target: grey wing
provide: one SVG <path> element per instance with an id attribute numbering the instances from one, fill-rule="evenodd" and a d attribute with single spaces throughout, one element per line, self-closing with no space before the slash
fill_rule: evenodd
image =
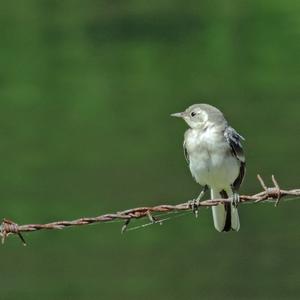
<path id="1" fill-rule="evenodd" d="M 230 147 L 232 155 L 237 158 L 240 162 L 240 171 L 238 176 L 234 182 L 233 185 L 233 189 L 238 190 L 243 180 L 245 173 L 245 158 L 241 142 L 241 141 L 245 139 L 239 134 L 230 126 L 225 129 L 224 134 L 225 137 Z"/>
<path id="2" fill-rule="evenodd" d="M 189 157 L 187 149 L 185 144 L 185 140 L 183 143 L 183 145 L 184 155 L 187 162 L 189 165 L 190 160 L 189 162 Z"/>

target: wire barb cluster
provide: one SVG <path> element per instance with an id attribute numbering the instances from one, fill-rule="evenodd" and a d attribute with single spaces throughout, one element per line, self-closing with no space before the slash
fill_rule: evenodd
<path id="1" fill-rule="evenodd" d="M 96 217 L 85 217 L 70 221 L 58 221 L 45 224 L 33 224 L 19 225 L 16 223 L 7 219 L 4 219 L 0 226 L 0 235 L 2 239 L 2 245 L 9 235 L 18 235 L 24 245 L 27 245 L 21 233 L 49 229 L 63 229 L 72 226 L 79 226 L 103 222 L 107 222 L 119 219 L 125 221 L 120 232 L 124 233 L 132 219 L 148 218 L 153 224 L 157 223 L 161 224 L 164 222 L 153 215 L 154 213 L 168 213 L 174 211 L 182 211 L 193 210 L 197 217 L 197 209 L 201 207 L 208 207 L 215 206 L 221 203 L 233 201 L 229 198 L 227 199 L 212 199 L 200 201 L 195 210 L 195 204 L 193 200 L 187 201 L 187 202 L 175 205 L 168 205 L 168 204 L 151 207 L 142 207 L 134 208 L 114 213 L 101 215 Z M 300 196 L 300 189 L 286 190 L 282 190 L 279 185 L 273 174 L 272 179 L 274 187 L 267 187 L 260 175 L 256 175 L 263 189 L 262 192 L 252 195 L 240 195 L 240 203 L 252 202 L 257 203 L 267 201 L 275 202 L 275 206 L 277 206 L 282 198 L 288 196 Z"/>

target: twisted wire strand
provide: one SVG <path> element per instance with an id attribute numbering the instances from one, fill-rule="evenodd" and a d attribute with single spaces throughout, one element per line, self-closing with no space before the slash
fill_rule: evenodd
<path id="1" fill-rule="evenodd" d="M 164 204 L 151 207 L 138 207 L 114 213 L 106 214 L 94 217 L 84 217 L 69 221 L 59 221 L 43 224 L 31 224 L 19 225 L 16 223 L 7 219 L 4 219 L 0 226 L 0 234 L 3 244 L 9 235 L 18 235 L 24 245 L 26 245 L 25 239 L 23 238 L 22 233 L 27 232 L 32 232 L 40 230 L 53 230 L 62 229 L 73 226 L 80 226 L 104 222 L 108 222 L 116 220 L 124 220 L 124 225 L 122 226 L 121 233 L 125 232 L 129 224 L 132 219 L 148 218 L 152 224 L 158 223 L 162 224 L 165 220 L 157 218 L 154 214 L 161 213 L 161 215 L 176 211 L 176 212 L 183 211 L 194 210 L 196 217 L 198 208 L 215 206 L 221 203 L 230 202 L 233 200 L 229 198 L 227 199 L 210 199 L 201 201 L 195 205 L 195 201 L 191 200 L 186 202 L 174 205 Z M 280 188 L 278 182 L 272 174 L 273 187 L 267 187 L 260 175 L 256 175 L 262 187 L 263 191 L 253 195 L 240 195 L 240 203 L 275 202 L 275 206 L 277 206 L 283 197 L 294 196 L 293 198 L 287 198 L 287 200 L 296 199 L 300 194 L 300 189 L 284 190 Z"/>

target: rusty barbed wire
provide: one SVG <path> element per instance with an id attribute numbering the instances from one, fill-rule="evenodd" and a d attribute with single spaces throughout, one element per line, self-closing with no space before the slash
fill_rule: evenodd
<path id="1" fill-rule="evenodd" d="M 148 218 L 153 224 L 158 223 L 163 223 L 164 220 L 160 220 L 152 214 L 159 213 L 168 213 L 174 211 L 182 211 L 193 210 L 197 218 L 197 213 L 198 207 L 211 207 L 226 202 L 230 202 L 231 198 L 227 199 L 212 199 L 200 201 L 195 208 L 195 203 L 190 200 L 184 203 L 173 205 L 164 204 L 151 207 L 138 207 L 114 213 L 106 214 L 94 217 L 85 217 L 69 221 L 58 221 L 45 224 L 33 224 L 19 225 L 16 223 L 7 219 L 4 219 L 0 226 L 0 235 L 2 239 L 2 245 L 9 235 L 18 235 L 24 245 L 26 245 L 25 239 L 23 238 L 22 233 L 38 231 L 39 230 L 45 230 L 62 229 L 73 226 L 80 226 L 103 222 L 109 222 L 115 220 L 125 220 L 124 224 L 120 232 L 124 233 L 132 219 Z M 257 203 L 267 201 L 275 202 L 275 206 L 277 206 L 282 198 L 288 196 L 300 196 L 300 189 L 285 190 L 281 189 L 273 174 L 272 177 L 274 187 L 267 187 L 260 175 L 256 175 L 263 189 L 263 191 L 253 195 L 240 195 L 240 203 L 252 202 Z"/>

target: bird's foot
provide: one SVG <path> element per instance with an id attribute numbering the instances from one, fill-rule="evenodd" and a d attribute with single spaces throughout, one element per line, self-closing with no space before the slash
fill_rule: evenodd
<path id="1" fill-rule="evenodd" d="M 188 205 L 192 210 L 196 218 L 198 217 L 198 213 L 200 202 L 199 196 L 198 198 L 191 200 L 188 201 Z"/>
<path id="2" fill-rule="evenodd" d="M 234 207 L 237 207 L 240 202 L 240 197 L 238 193 L 237 192 L 233 192 L 232 199 L 232 203 Z"/>
<path id="3" fill-rule="evenodd" d="M 208 186 L 204 186 L 203 190 L 200 193 L 197 198 L 189 201 L 188 203 L 192 210 L 195 215 L 196 219 L 198 216 L 198 212 L 200 204 L 200 202 L 208 188 Z"/>

